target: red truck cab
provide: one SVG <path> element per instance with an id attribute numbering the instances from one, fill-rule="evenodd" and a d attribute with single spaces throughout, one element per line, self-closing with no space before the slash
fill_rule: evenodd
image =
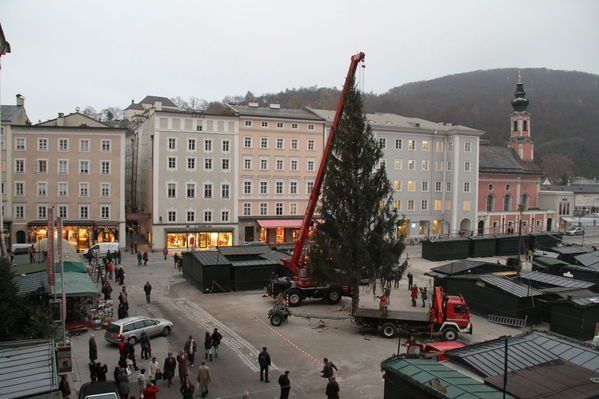
<path id="1" fill-rule="evenodd" d="M 445 339 L 449 341 L 454 341 L 457 337 L 459 332 L 468 333 L 472 333 L 471 315 L 464 299 L 461 295 L 457 296 L 453 295 L 444 295 L 442 287 L 434 287 L 433 303 L 430 310 L 431 332 L 435 329 L 442 332 Z"/>

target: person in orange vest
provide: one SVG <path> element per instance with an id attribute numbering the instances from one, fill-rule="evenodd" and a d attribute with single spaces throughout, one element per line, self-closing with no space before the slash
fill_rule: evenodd
<path id="1" fill-rule="evenodd" d="M 378 299 L 380 299 L 379 306 L 379 310 L 382 316 L 386 316 L 388 308 L 388 300 L 389 298 L 385 289 L 383 293 L 381 296 L 377 296 Z"/>
<path id="2" fill-rule="evenodd" d="M 418 288 L 416 284 L 413 284 L 411 291 L 411 295 L 412 305 L 413 307 L 417 307 L 416 306 L 418 295 Z"/>

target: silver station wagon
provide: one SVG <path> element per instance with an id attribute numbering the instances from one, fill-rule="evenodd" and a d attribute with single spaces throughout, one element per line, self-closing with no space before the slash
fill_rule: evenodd
<path id="1" fill-rule="evenodd" d="M 123 338 L 127 341 L 131 337 L 136 344 L 139 340 L 144 330 L 149 337 L 160 336 L 168 336 L 171 332 L 174 324 L 169 320 L 144 316 L 135 316 L 121 319 L 111 322 L 106 329 L 105 336 L 105 340 L 116 345 Z"/>

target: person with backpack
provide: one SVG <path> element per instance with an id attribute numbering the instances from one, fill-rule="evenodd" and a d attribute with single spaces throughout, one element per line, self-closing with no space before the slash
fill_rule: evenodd
<path id="1" fill-rule="evenodd" d="M 210 333 L 206 331 L 205 338 L 204 346 L 205 348 L 205 358 L 206 360 L 209 358 L 211 362 L 213 360 L 212 349 L 212 337 Z"/>
<path id="2" fill-rule="evenodd" d="M 147 304 L 148 303 L 150 303 L 150 297 L 152 289 L 152 287 L 148 280 L 144 286 L 144 289 L 146 297 Z"/>
<path id="3" fill-rule="evenodd" d="M 271 359 L 266 347 L 263 347 L 261 352 L 260 352 L 258 356 L 258 360 L 260 367 L 260 382 L 265 381 L 263 382 L 268 383 L 270 382 L 268 378 L 268 369 L 271 364 Z"/>

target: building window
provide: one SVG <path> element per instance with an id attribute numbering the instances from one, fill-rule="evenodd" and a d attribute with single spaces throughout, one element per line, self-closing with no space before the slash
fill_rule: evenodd
<path id="1" fill-rule="evenodd" d="M 167 183 L 167 198 L 176 198 L 176 183 Z"/>
<path id="2" fill-rule="evenodd" d="M 296 195 L 297 193 L 297 183 L 296 181 L 293 181 L 289 182 L 289 193 L 293 195 Z"/>
<path id="3" fill-rule="evenodd" d="M 296 159 L 291 159 L 290 162 L 290 170 L 293 171 L 297 171 L 298 169 L 298 160 Z"/>
<path id="4" fill-rule="evenodd" d="M 292 129 L 298 129 L 298 124 L 296 123 L 292 123 L 291 126 Z"/>
<path id="5" fill-rule="evenodd" d="M 204 151 L 207 152 L 212 152 L 212 140 L 210 139 L 205 139 L 204 142 Z"/>
<path id="6" fill-rule="evenodd" d="M 277 138 L 276 141 L 276 149 L 284 149 L 284 139 L 282 138 Z"/>
<path id="7" fill-rule="evenodd" d="M 529 198 L 528 194 L 523 194 L 521 197 L 521 204 L 524 210 L 527 210 L 528 208 L 528 204 Z"/>
<path id="8" fill-rule="evenodd" d="M 443 152 L 444 145 L 443 141 L 435 141 L 435 151 L 438 152 Z"/>
<path id="9" fill-rule="evenodd" d="M 285 125 L 281 122 L 277 122 L 276 127 L 279 128 L 283 128 L 284 126 Z"/>
<path id="10" fill-rule="evenodd" d="M 173 137 L 169 138 L 168 137 L 167 143 L 168 141 L 168 147 L 167 145 L 168 150 L 175 150 L 176 148 L 176 138 L 171 138 Z"/>
<path id="11" fill-rule="evenodd" d="M 434 200 L 434 210 L 437 211 L 442 211 L 442 200 Z"/>
<path id="12" fill-rule="evenodd" d="M 493 191 L 494 187 L 493 184 L 489 184 L 488 187 L 488 191 Z"/>
<path id="13" fill-rule="evenodd" d="M 40 151 L 48 151 L 48 139 L 46 138 L 38 138 L 37 143 L 37 150 Z"/>
<path id="14" fill-rule="evenodd" d="M 176 168 L 176 157 L 168 157 L 167 162 L 167 168 L 170 170 L 175 170 Z"/>
<path id="15" fill-rule="evenodd" d="M 282 159 L 277 159 L 276 162 L 276 170 L 279 171 L 283 171 L 284 169 L 284 160 Z"/>
<path id="16" fill-rule="evenodd" d="M 453 141 L 449 141 L 448 144 L 448 151 L 451 152 L 453 151 Z"/>
<path id="17" fill-rule="evenodd" d="M 101 197 L 110 197 L 111 193 L 109 192 L 111 191 L 110 188 L 111 188 L 110 183 L 101 183 L 100 186 Z"/>
<path id="18" fill-rule="evenodd" d="M 452 171 L 452 161 L 447 161 L 447 171 Z"/>
<path id="19" fill-rule="evenodd" d="M 470 182 L 464 182 L 464 193 L 470 193 Z"/>
<path id="20" fill-rule="evenodd" d="M 428 209 L 428 200 L 424 199 L 422 200 L 421 201 L 421 210 L 423 211 L 427 211 Z"/>
<path id="21" fill-rule="evenodd" d="M 250 216 L 251 214 L 251 203 L 244 203 L 243 206 L 243 215 L 246 216 Z"/>
<path id="22" fill-rule="evenodd" d="M 79 151 L 82 152 L 89 152 L 90 150 L 90 140 L 88 139 L 80 139 L 79 144 Z"/>
<path id="23" fill-rule="evenodd" d="M 222 210 L 221 213 L 221 221 L 224 222 L 228 222 L 229 220 L 229 211 L 227 210 Z"/>
<path id="24" fill-rule="evenodd" d="M 104 152 L 110 152 L 111 150 L 111 140 L 107 139 L 103 139 L 102 141 L 101 139 L 101 151 Z"/>
<path id="25" fill-rule="evenodd" d="M 48 161 L 46 160 L 39 160 L 39 158 L 36 162 L 36 173 L 47 173 L 48 171 L 47 167 L 48 165 Z"/>
<path id="26" fill-rule="evenodd" d="M 15 196 L 24 196 L 25 188 L 24 189 L 25 183 L 23 182 L 15 182 Z"/>
<path id="27" fill-rule="evenodd" d="M 79 196 L 82 197 L 88 197 L 89 195 L 89 183 L 85 182 L 80 182 L 79 185 Z"/>
<path id="28" fill-rule="evenodd" d="M 428 152 L 430 150 L 429 141 L 425 140 L 423 140 L 421 146 L 422 151 Z"/>
<path id="29" fill-rule="evenodd" d="M 186 213 L 186 221 L 189 223 L 194 223 L 195 221 L 195 211 L 191 210 L 188 210 Z"/>
<path id="30" fill-rule="evenodd" d="M 311 139 L 307 141 L 307 150 L 312 151 L 314 150 L 315 141 Z"/>
<path id="31" fill-rule="evenodd" d="M 188 170 L 192 171 L 196 169 L 196 158 L 194 157 L 188 157 L 187 160 L 187 170 Z"/>
<path id="32" fill-rule="evenodd" d="M 228 158 L 224 158 L 222 159 L 221 160 L 221 170 L 226 171 L 230 170 L 230 161 Z"/>
<path id="33" fill-rule="evenodd" d="M 247 120 L 245 121 L 244 122 L 244 126 L 248 127 L 252 126 L 252 121 Z"/>
<path id="34" fill-rule="evenodd" d="M 516 132 L 518 131 L 518 125 L 517 121 L 513 121 L 513 131 Z"/>
<path id="35" fill-rule="evenodd" d="M 422 163 L 422 170 L 425 171 L 429 171 L 429 161 L 427 160 L 423 160 Z"/>
<path id="36" fill-rule="evenodd" d="M 46 219 L 47 217 L 47 206 L 45 205 L 38 205 L 37 208 L 37 218 L 40 219 Z"/>
<path id="37" fill-rule="evenodd" d="M 379 145 L 381 149 L 386 149 L 386 138 L 379 138 Z"/>
<path id="38" fill-rule="evenodd" d="M 196 139 L 188 139 L 187 141 L 187 145 L 188 151 L 192 151 L 192 152 L 196 151 Z"/>
<path id="39" fill-rule="evenodd" d="M 415 192 L 415 181 L 408 181 L 408 188 L 407 186 L 408 192 Z"/>
<path id="40" fill-rule="evenodd" d="M 307 171 L 311 171 L 310 172 L 314 171 L 315 163 L 316 162 L 312 159 L 308 159 L 307 162 L 306 167 L 307 165 Z"/>
<path id="41" fill-rule="evenodd" d="M 252 148 L 252 137 L 250 137 L 246 136 L 245 138 L 244 136 L 244 148 Z M 248 122 L 250 121 L 246 121 L 246 123 Z"/>
<path id="42" fill-rule="evenodd" d="M 244 157 L 244 170 L 251 170 L 252 168 L 252 157 Z"/>
<path id="43" fill-rule="evenodd" d="M 412 171 L 415 170 L 415 161 L 413 160 L 408 160 L 408 170 Z"/>
<path id="44" fill-rule="evenodd" d="M 424 192 L 428 192 L 429 190 L 428 185 L 428 181 L 425 180 L 421 182 L 421 191 Z"/>
<path id="45" fill-rule="evenodd" d="M 489 212 L 493 212 L 494 208 L 494 201 L 495 199 L 493 195 L 488 195 L 486 199 L 486 211 Z"/>
<path id="46" fill-rule="evenodd" d="M 291 142 L 291 149 L 294 150 L 298 150 L 298 140 L 296 139 L 292 139 Z"/>
<path id="47" fill-rule="evenodd" d="M 506 191 L 510 191 L 511 189 L 511 185 L 510 184 L 506 184 Z"/>
<path id="48" fill-rule="evenodd" d="M 16 138 L 15 146 L 15 150 L 18 151 L 25 151 L 26 149 L 26 138 L 21 137 L 17 137 L 19 138 Z"/>
<path id="49" fill-rule="evenodd" d="M 312 124 L 308 124 L 308 130 L 314 130 L 315 128 L 316 127 Z"/>
<path id="50" fill-rule="evenodd" d="M 523 120 L 523 131 L 526 132 L 527 132 L 528 128 L 528 125 L 526 120 Z"/>
<path id="51" fill-rule="evenodd" d="M 402 168 L 402 160 L 400 160 L 396 159 L 394 162 L 394 166 L 395 170 L 401 170 Z"/>
<path id="52" fill-rule="evenodd" d="M 100 208 L 100 218 L 103 219 L 110 219 L 110 205 L 101 205 Z"/>
<path id="53" fill-rule="evenodd" d="M 15 218 L 18 219 L 24 219 L 24 215 L 25 209 L 24 205 L 15 205 Z"/>
<path id="54" fill-rule="evenodd" d="M 260 142 L 260 148 L 263 149 L 267 149 L 268 147 L 268 138 L 266 137 L 261 137 Z"/>
<path id="55" fill-rule="evenodd" d="M 213 188 L 211 183 L 205 183 L 203 187 L 204 189 L 204 197 L 205 199 L 209 199 L 212 198 L 212 194 Z"/>
<path id="56" fill-rule="evenodd" d="M 58 160 L 57 165 L 57 173 L 60 174 L 68 174 L 68 160 Z"/>
<path id="57" fill-rule="evenodd" d="M 306 194 L 310 194 L 312 191 L 314 187 L 314 182 L 312 181 L 308 181 L 306 184 Z"/>
<path id="58" fill-rule="evenodd" d="M 58 151 L 64 152 L 69 150 L 69 140 L 66 138 L 59 138 L 58 143 Z"/>
<path id="59" fill-rule="evenodd" d="M 408 150 L 410 151 L 414 151 L 416 146 L 416 141 L 414 140 L 408 140 Z"/>
<path id="60" fill-rule="evenodd" d="M 203 213 L 204 218 L 204 222 L 212 222 L 212 211 L 208 210 L 205 210 Z"/>
<path id="61" fill-rule="evenodd" d="M 82 175 L 88 175 L 89 173 L 89 161 L 85 160 L 80 160 L 79 163 L 79 174 Z"/>
<path id="62" fill-rule="evenodd" d="M 290 203 L 289 206 L 289 214 L 292 215 L 297 215 L 297 203 Z"/>
<path id="63" fill-rule="evenodd" d="M 411 199 L 407 201 L 407 211 L 414 211 L 414 200 Z"/>
<path id="64" fill-rule="evenodd" d="M 190 199 L 194 199 L 195 197 L 196 187 L 195 183 L 186 183 L 186 198 Z"/>
<path id="65" fill-rule="evenodd" d="M 401 200 L 393 200 L 393 205 L 394 209 L 399 211 L 400 209 L 401 211 Z"/>
<path id="66" fill-rule="evenodd" d="M 279 181 L 275 182 L 275 193 L 278 194 L 283 194 L 284 188 L 283 182 L 282 181 Z"/>
<path id="67" fill-rule="evenodd" d="M 80 205 L 79 208 L 79 218 L 82 219 L 88 219 L 89 217 L 89 205 Z"/>
<path id="68" fill-rule="evenodd" d="M 435 184 L 435 192 L 441 192 L 442 188 L 442 182 L 440 181 L 436 181 Z"/>
<path id="69" fill-rule="evenodd" d="M 464 148 L 465 152 L 471 152 L 471 142 L 467 141 L 464 144 Z"/>
<path id="70" fill-rule="evenodd" d="M 37 182 L 37 196 L 40 197 L 46 197 L 47 195 L 47 182 Z"/>
<path id="71" fill-rule="evenodd" d="M 401 180 L 395 180 L 394 183 L 394 190 L 397 191 L 401 191 L 402 187 L 402 184 Z"/>
<path id="72" fill-rule="evenodd" d="M 100 173 L 103 175 L 109 175 L 111 172 L 111 165 L 110 161 L 101 161 L 101 168 Z"/>
<path id="73" fill-rule="evenodd" d="M 229 199 L 230 197 L 230 185 L 225 183 L 221 185 L 221 198 L 224 199 Z"/>
<path id="74" fill-rule="evenodd" d="M 464 171 L 466 172 L 470 172 L 471 170 L 471 163 L 470 161 L 466 161 L 465 163 L 464 161 Z"/>
<path id="75" fill-rule="evenodd" d="M 261 158 L 260 161 L 260 170 L 268 170 L 268 158 Z"/>
<path id="76" fill-rule="evenodd" d="M 283 215 L 283 203 L 276 203 L 275 206 L 275 214 L 276 216 L 280 216 Z"/>
<path id="77" fill-rule="evenodd" d="M 264 128 L 268 127 L 268 122 L 264 121 L 261 122 L 261 127 L 266 127 Z"/>
<path id="78" fill-rule="evenodd" d="M 463 201 L 463 211 L 469 211 L 471 210 L 470 205 L 470 201 Z"/>
<path id="79" fill-rule="evenodd" d="M 402 148 L 403 143 L 402 139 L 396 139 L 395 142 L 395 149 L 401 150 Z"/>
<path id="80" fill-rule="evenodd" d="M 451 183 L 452 182 L 446 182 L 446 192 L 451 192 L 451 187 L 452 189 Z M 448 206 L 447 208 L 449 208 Z"/>
<path id="81" fill-rule="evenodd" d="M 204 158 L 204 170 L 209 171 L 213 169 L 213 162 L 212 158 Z"/>
<path id="82" fill-rule="evenodd" d="M 505 195 L 504 198 L 503 210 L 506 211 L 510 211 L 511 205 L 511 196 L 509 195 Z"/>
<path id="83" fill-rule="evenodd" d="M 248 195 L 252 194 L 252 182 L 250 181 L 244 181 L 244 187 L 243 185 L 244 193 L 244 194 Z"/>
<path id="84" fill-rule="evenodd" d="M 176 210 L 169 210 L 167 213 L 167 218 L 168 222 L 176 222 Z"/>
<path id="85" fill-rule="evenodd" d="M 221 152 L 226 153 L 228 153 L 230 150 L 230 141 L 228 140 L 225 140 L 221 141 Z"/>
<path id="86" fill-rule="evenodd" d="M 267 215 L 267 203 L 260 203 L 259 208 L 259 212 L 261 216 Z"/>
<path id="87" fill-rule="evenodd" d="M 439 172 L 443 171 L 443 161 L 436 161 L 435 164 L 435 169 L 438 173 Z"/>
<path id="88" fill-rule="evenodd" d="M 260 184 L 260 194 L 264 195 L 267 194 L 268 194 L 268 182 L 264 181 L 261 181 Z"/>

